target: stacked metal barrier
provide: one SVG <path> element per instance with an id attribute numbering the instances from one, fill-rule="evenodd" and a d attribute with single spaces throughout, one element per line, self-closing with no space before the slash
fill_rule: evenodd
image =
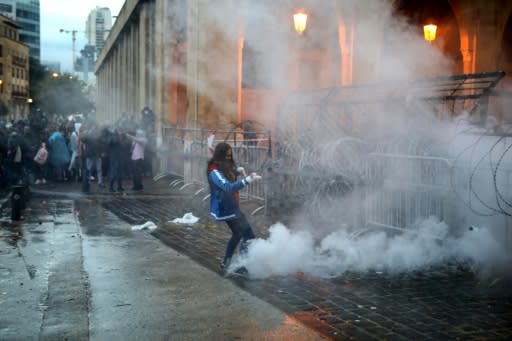
<path id="1" fill-rule="evenodd" d="M 493 88 L 504 75 L 503 71 L 469 75 L 460 75 L 399 83 L 306 90 L 301 90 L 291 94 L 281 104 L 277 119 L 276 154 L 272 169 L 274 173 L 268 207 L 283 211 L 298 208 L 319 219 L 330 213 L 345 215 L 347 222 L 360 231 L 374 227 L 403 231 L 430 217 L 450 223 L 460 229 L 478 221 L 474 217 L 468 218 L 461 215 L 468 210 L 457 197 L 456 188 L 466 188 L 473 182 L 473 190 L 481 183 L 475 179 L 483 172 L 472 172 L 464 184 L 460 179 L 462 163 L 456 164 L 444 149 L 443 142 L 433 138 L 437 123 L 465 112 L 473 123 L 485 122 L 488 116 L 486 104 Z M 409 123 L 416 128 L 411 136 L 406 128 L 394 135 L 385 135 L 393 120 L 405 126 Z M 493 174 L 487 177 L 489 187 L 498 187 L 496 198 L 505 207 L 511 200 L 498 198 L 500 193 L 509 193 L 504 183 L 492 185 Z M 506 215 L 507 209 L 482 207 L 481 211 Z M 483 194 L 470 192 L 465 194 L 475 203 Z M 510 223 L 506 217 L 498 230 L 504 230 Z M 486 161 L 496 166 L 499 155 Z"/>
<path id="2" fill-rule="evenodd" d="M 434 217 L 443 221 L 449 220 L 447 208 L 453 198 L 451 185 L 452 177 L 452 160 L 443 158 L 413 155 L 395 154 L 371 153 L 369 155 L 366 172 L 366 179 L 371 186 L 365 186 L 364 191 L 363 214 L 366 226 L 386 227 L 392 229 L 407 229 L 419 221 Z"/>

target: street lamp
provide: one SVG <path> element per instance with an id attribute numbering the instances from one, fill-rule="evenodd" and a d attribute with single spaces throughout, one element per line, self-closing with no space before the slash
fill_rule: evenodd
<path id="1" fill-rule="evenodd" d="M 424 38 L 427 42 L 432 43 L 436 38 L 437 25 L 431 24 L 427 24 L 426 26 L 425 24 L 423 28 L 424 32 Z"/>
<path id="2" fill-rule="evenodd" d="M 307 15 L 302 9 L 293 15 L 294 27 L 297 33 L 301 34 L 305 31 L 307 24 Z"/>

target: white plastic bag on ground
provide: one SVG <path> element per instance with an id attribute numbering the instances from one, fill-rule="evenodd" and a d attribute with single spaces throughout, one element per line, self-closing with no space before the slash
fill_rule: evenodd
<path id="1" fill-rule="evenodd" d="M 200 220 L 199 219 L 199 218 L 194 216 L 191 212 L 187 213 L 181 218 L 176 218 L 168 222 L 179 224 L 193 224 Z"/>
<path id="2" fill-rule="evenodd" d="M 147 222 L 141 225 L 138 225 L 132 226 L 131 230 L 133 231 L 136 230 L 143 230 L 145 229 L 152 230 L 157 228 L 156 224 L 150 221 Z"/>

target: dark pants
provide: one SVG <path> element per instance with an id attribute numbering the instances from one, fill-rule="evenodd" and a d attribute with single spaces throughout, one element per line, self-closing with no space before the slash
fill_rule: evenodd
<path id="1" fill-rule="evenodd" d="M 227 265 L 232 257 L 241 239 L 242 241 L 240 248 L 240 253 L 246 252 L 248 241 L 255 238 L 254 233 L 249 223 L 244 215 L 239 218 L 225 221 L 232 232 L 232 235 L 227 244 L 223 263 Z"/>
<path id="2" fill-rule="evenodd" d="M 47 175 L 47 168 L 46 164 L 43 165 L 36 163 L 34 165 L 34 175 L 36 180 L 41 180 L 46 179 Z"/>
<path id="3" fill-rule="evenodd" d="M 24 178 L 24 168 L 22 163 L 12 162 L 13 161 L 9 161 L 5 163 L 5 167 L 7 183 L 9 185 L 15 185 L 20 183 L 23 182 Z"/>
<path id="4" fill-rule="evenodd" d="M 122 185 L 121 164 L 120 160 L 115 158 L 115 157 L 110 156 L 109 161 L 108 173 L 108 177 L 110 185 L 110 189 L 113 190 L 114 188 L 114 183 L 117 182 L 117 187 L 118 191 L 123 189 Z"/>
<path id="5" fill-rule="evenodd" d="M 139 159 L 137 160 L 132 160 L 133 182 L 133 190 L 141 190 L 143 189 L 142 178 L 144 170 L 144 159 Z"/>

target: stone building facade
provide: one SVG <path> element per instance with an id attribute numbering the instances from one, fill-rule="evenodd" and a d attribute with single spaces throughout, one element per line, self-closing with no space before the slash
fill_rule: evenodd
<path id="1" fill-rule="evenodd" d="M 298 89 L 349 85 L 436 76 L 504 70 L 508 74 L 497 89 L 506 96 L 494 99 L 495 116 L 503 120 L 512 115 L 509 111 L 512 67 L 512 2 L 496 0 L 446 0 L 412 1 L 339 0 L 323 1 L 321 6 L 314 0 L 304 1 L 170 0 L 126 0 L 98 58 L 95 70 L 98 88 L 97 117 L 104 122 L 114 122 L 124 115 L 137 114 L 145 106 L 151 107 L 156 115 L 157 140 L 161 142 L 164 126 L 208 129 L 213 128 L 227 128 L 247 119 L 254 119 L 272 128 L 281 99 L 289 92 Z M 292 16 L 298 10 L 308 14 L 307 28 L 301 35 L 294 30 Z M 436 39 L 428 44 L 423 38 L 423 26 L 429 22 L 438 26 Z"/>
<path id="2" fill-rule="evenodd" d="M 0 15 L 0 111 L 0 115 L 2 119 L 10 120 L 22 118 L 28 114 L 29 108 L 29 90 L 29 47 L 19 41 L 19 32 L 20 26 L 14 21 L 6 16 Z"/>

